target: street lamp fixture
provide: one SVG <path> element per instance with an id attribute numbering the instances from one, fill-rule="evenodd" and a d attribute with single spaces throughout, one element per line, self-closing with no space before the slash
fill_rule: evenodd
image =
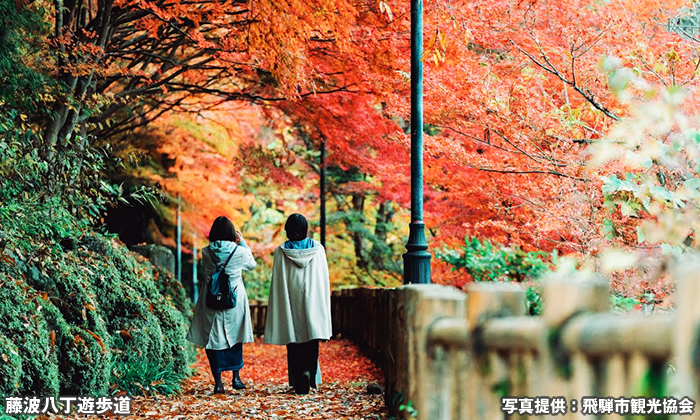
<path id="1" fill-rule="evenodd" d="M 427 251 L 428 245 L 425 236 L 425 225 L 423 219 L 423 68 L 421 59 L 423 47 L 423 0 L 411 0 L 411 218 L 409 238 L 406 247 L 408 252 L 403 255 L 404 263 L 404 284 L 419 283 L 430 283 L 430 266 L 431 254 Z"/>

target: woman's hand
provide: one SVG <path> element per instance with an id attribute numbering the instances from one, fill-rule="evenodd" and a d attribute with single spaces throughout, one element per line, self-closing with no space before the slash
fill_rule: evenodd
<path id="1" fill-rule="evenodd" d="M 236 236 L 235 243 L 240 243 L 243 238 L 242 233 L 243 232 L 237 231 L 235 232 Z"/>

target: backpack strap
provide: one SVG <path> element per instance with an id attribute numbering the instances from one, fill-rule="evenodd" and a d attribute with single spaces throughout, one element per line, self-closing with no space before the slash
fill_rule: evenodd
<path id="1" fill-rule="evenodd" d="M 234 248 L 234 249 L 227 259 L 223 266 L 222 266 L 221 270 L 224 270 L 226 266 L 227 266 L 230 261 L 230 260 L 235 253 L 237 249 L 238 246 L 236 245 Z"/>
<path id="2" fill-rule="evenodd" d="M 221 271 L 227 266 L 230 261 L 230 260 L 235 253 L 237 249 L 237 244 L 234 249 L 227 259 L 223 266 L 222 265 L 220 269 L 218 262 L 217 262 L 215 253 L 210 250 L 212 249 L 209 249 L 210 256 L 211 256 L 213 261 L 215 264 L 215 268 L 217 272 Z"/>

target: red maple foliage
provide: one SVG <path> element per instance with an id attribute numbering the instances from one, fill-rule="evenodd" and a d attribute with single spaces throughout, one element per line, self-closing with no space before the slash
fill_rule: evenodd
<path id="1" fill-rule="evenodd" d="M 329 163 L 369 175 L 365 183 L 348 186 L 373 196 L 376 202 L 394 201 L 406 207 L 410 198 L 408 157 L 410 2 L 386 1 L 210 1 L 116 0 L 94 5 L 88 0 L 73 2 L 55 13 L 53 35 L 46 47 L 56 52 L 58 77 L 71 91 L 61 97 L 52 97 L 54 111 L 44 125 L 47 154 L 59 144 L 67 147 L 78 130 L 107 141 L 151 121 L 167 126 L 159 116 L 169 112 L 200 113 L 220 108 L 229 101 L 248 102 L 269 122 L 281 144 L 273 148 L 263 135 L 232 136 L 244 158 L 246 175 L 263 176 L 283 188 L 302 189 L 314 170 L 312 163 L 305 171 L 289 171 L 290 162 L 313 160 L 301 150 L 290 152 L 286 134 L 306 142 L 302 150 L 317 149 L 322 139 L 328 141 Z M 699 61 L 695 42 L 669 26 L 688 1 L 625 1 L 479 0 L 429 3 L 425 10 L 425 143 L 426 221 L 436 244 L 456 245 L 466 234 L 533 249 L 558 249 L 564 253 L 595 254 L 602 240 L 599 227 L 606 214 L 602 211 L 599 176 L 617 166 L 594 171 L 584 168 L 586 145 L 603 136 L 613 122 L 627 114 L 627 105 L 616 99 L 600 60 L 613 56 L 649 82 L 693 88 Z M 621 220 L 621 238 L 628 243 L 627 233 L 635 221 Z M 313 206 L 318 194 L 314 191 L 301 201 Z M 186 161 L 184 149 L 166 151 Z M 170 185 L 168 192 L 182 192 L 190 187 Z M 210 192 L 215 200 L 223 190 L 215 185 Z M 87 108 L 96 110 L 86 119 L 78 116 Z M 195 230 L 202 232 L 204 220 L 194 220 Z M 239 210 L 250 203 L 232 201 Z M 237 181 L 229 172 L 222 178 Z M 201 204 L 192 196 L 193 207 Z M 229 211 L 229 205 L 214 210 Z"/>

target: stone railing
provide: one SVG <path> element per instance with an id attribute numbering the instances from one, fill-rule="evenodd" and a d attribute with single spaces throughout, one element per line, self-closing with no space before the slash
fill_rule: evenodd
<path id="1" fill-rule="evenodd" d="M 513 414 L 512 418 L 527 418 L 529 413 L 538 418 L 612 418 L 607 408 L 611 399 L 615 411 L 633 415 L 639 408 L 639 398 L 645 398 L 645 410 L 662 412 L 674 404 L 679 413 L 692 405 L 695 414 L 678 418 L 699 418 L 693 403 L 697 401 L 700 367 L 700 263 L 690 262 L 676 273 L 675 311 L 668 314 L 639 314 L 621 315 L 609 312 L 610 295 L 607 282 L 596 277 L 552 276 L 543 282 L 544 314 L 538 317 L 525 316 L 525 289 L 513 284 L 473 284 L 466 293 L 438 285 L 413 285 L 390 289 L 351 289 L 333 293 L 332 304 L 334 331 L 356 342 L 385 372 L 385 401 L 392 412 L 400 418 L 437 419 L 506 419 L 505 409 Z"/>

